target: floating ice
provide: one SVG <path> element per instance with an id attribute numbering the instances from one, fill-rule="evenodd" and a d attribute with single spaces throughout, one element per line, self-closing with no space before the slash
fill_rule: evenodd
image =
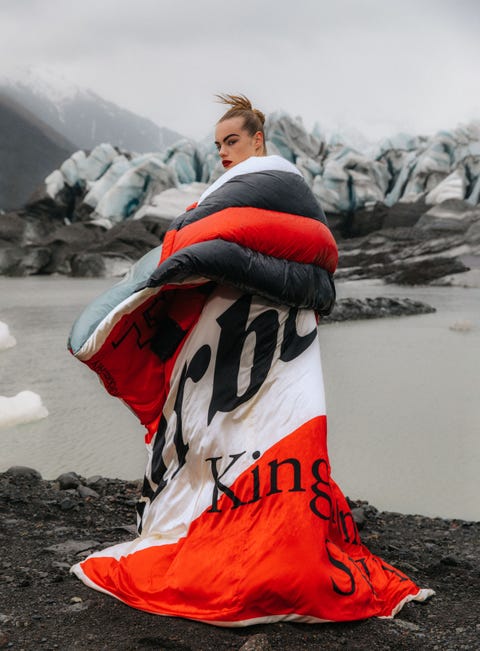
<path id="1" fill-rule="evenodd" d="M 468 332 L 472 330 L 473 328 L 473 324 L 470 320 L 466 319 L 464 320 L 460 320 L 455 322 L 451 325 L 449 327 L 450 330 L 458 332 Z"/>
<path id="2" fill-rule="evenodd" d="M 43 404 L 39 395 L 29 390 L 25 390 L 12 397 L 0 396 L 0 427 L 10 426 L 42 419 L 48 416 L 48 411 Z"/>
<path id="3" fill-rule="evenodd" d="M 0 350 L 4 350 L 16 346 L 16 339 L 10 334 L 8 325 L 0 321 Z"/>

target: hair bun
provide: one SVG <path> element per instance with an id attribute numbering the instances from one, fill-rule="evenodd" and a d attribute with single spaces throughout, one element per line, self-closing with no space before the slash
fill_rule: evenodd
<path id="1" fill-rule="evenodd" d="M 256 116 L 258 117 L 262 124 L 263 126 L 265 123 L 265 116 L 263 112 L 258 109 L 252 109 Z"/>
<path id="2" fill-rule="evenodd" d="M 247 111 L 254 114 L 260 122 L 262 126 L 265 124 L 265 116 L 263 112 L 258 109 L 252 107 L 251 101 L 244 95 L 218 94 L 216 96 L 218 102 L 229 105 L 231 108 L 227 111 L 227 115 L 230 117 L 237 112 L 243 112 Z"/>

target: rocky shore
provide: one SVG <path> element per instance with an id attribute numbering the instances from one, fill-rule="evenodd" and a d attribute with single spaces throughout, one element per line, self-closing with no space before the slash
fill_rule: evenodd
<path id="1" fill-rule="evenodd" d="M 321 319 L 320 324 L 353 320 L 368 319 L 401 316 L 408 316 L 431 313 L 437 311 L 433 307 L 423 302 L 407 298 L 383 297 L 361 299 L 357 298 L 349 298 L 337 299 L 331 314 Z"/>
<path id="2" fill-rule="evenodd" d="M 16 467 L 0 475 L 0 648 L 19 650 L 84 649 L 125 651 L 146 649 L 181 651 L 252 651 L 318 649 L 381 650 L 450 649 L 479 649 L 480 619 L 477 606 L 480 596 L 479 545 L 480 523 L 383 512 L 362 501 L 350 501 L 364 543 L 373 551 L 406 572 L 421 586 L 433 588 L 437 594 L 425 604 L 408 604 L 395 619 L 316 625 L 303 625 L 283 623 L 236 629 L 224 629 L 180 619 L 160 617 L 132 609 L 109 597 L 88 588 L 69 573 L 70 566 L 93 551 L 135 536 L 135 506 L 142 482 L 92 477 L 87 479 L 67 472 L 53 481 L 44 481 L 36 470 Z"/>

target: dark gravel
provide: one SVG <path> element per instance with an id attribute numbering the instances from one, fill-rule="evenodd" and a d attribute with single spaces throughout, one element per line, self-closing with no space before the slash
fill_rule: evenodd
<path id="1" fill-rule="evenodd" d="M 57 481 L 46 481 L 33 471 L 12 469 L 0 476 L 0 648 L 19 650 L 89 650 L 128 651 L 132 650 L 179 651 L 251 651 L 321 649 L 373 650 L 480 650 L 480 582 L 479 559 L 480 523 L 380 512 L 363 501 L 351 502 L 361 526 L 362 539 L 372 550 L 407 573 L 423 587 L 433 588 L 437 594 L 425 604 L 408 604 L 394 620 L 375 619 L 345 624 L 307 625 L 281 623 L 236 629 L 224 629 L 180 619 L 160 617 L 132 609 L 112 598 L 90 589 L 69 573 L 69 567 L 92 551 L 132 537 L 134 532 L 135 509 L 140 483 L 97 477 L 86 479 L 72 473 L 63 474 Z"/>

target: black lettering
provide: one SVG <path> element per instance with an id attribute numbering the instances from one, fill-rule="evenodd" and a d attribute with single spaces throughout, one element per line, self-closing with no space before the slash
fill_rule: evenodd
<path id="1" fill-rule="evenodd" d="M 382 564 L 381 567 L 383 570 L 391 573 L 398 577 L 400 580 L 400 582 L 407 581 L 409 577 L 407 577 L 399 572 L 399 571 L 394 569 L 394 568 L 386 566 L 387 565 Z"/>
<path id="2" fill-rule="evenodd" d="M 276 347 L 278 328 L 278 312 L 273 309 L 267 310 L 256 317 L 247 328 L 247 324 L 252 298 L 249 294 L 245 294 L 221 315 L 216 319 L 221 329 L 215 366 L 212 396 L 208 412 L 208 425 L 217 412 L 230 412 L 254 396 L 260 388 L 265 380 L 270 369 Z M 255 334 L 255 343 L 253 363 L 251 370 L 249 386 L 242 395 L 238 397 L 238 379 L 243 348 L 246 340 L 251 333 Z"/>
<path id="3" fill-rule="evenodd" d="M 358 545 L 359 539 L 357 527 L 351 512 L 339 511 L 339 519 L 344 537 L 345 542 L 351 542 Z M 348 522 L 350 523 L 350 527 L 351 531 L 349 529 Z"/>
<path id="4" fill-rule="evenodd" d="M 365 558 L 361 558 L 357 559 L 354 559 L 354 561 L 358 566 L 359 564 L 365 573 L 367 579 L 369 580 L 371 575 L 367 565 L 366 562 Z"/>
<path id="5" fill-rule="evenodd" d="M 151 480 L 156 486 L 157 495 L 166 486 L 167 482 L 164 478 L 164 475 L 167 469 L 163 459 L 163 452 L 165 445 L 166 437 L 167 421 L 162 413 L 153 445 L 152 453 L 151 472 Z M 152 500 L 155 496 L 155 492 L 152 495 L 147 495 Z M 146 489 L 146 484 L 144 480 L 144 492 Z"/>
<path id="6" fill-rule="evenodd" d="M 219 490 L 225 494 L 232 502 L 232 509 L 234 509 L 245 504 L 234 493 L 231 489 L 219 481 L 226 473 L 246 452 L 244 452 L 237 454 L 229 455 L 232 460 L 222 473 L 219 475 L 217 467 L 217 462 L 224 457 L 215 457 L 207 458 L 206 461 L 211 461 L 211 470 L 215 485 L 212 494 L 212 507 L 206 512 L 215 513 L 222 512 L 218 507 L 218 498 Z"/>
<path id="7" fill-rule="evenodd" d="M 311 487 L 315 497 L 310 502 L 310 508 L 315 515 L 325 520 L 329 520 L 333 515 L 333 507 L 330 493 L 319 489 L 319 485 L 326 486 L 329 492 L 330 490 L 328 464 L 325 459 L 317 459 L 312 466 L 312 475 L 317 481 Z M 324 504 L 328 506 L 328 512 L 325 513 L 319 509 L 318 502 L 319 500 L 323 500 Z M 321 474 L 321 470 L 323 466 L 326 468 L 326 478 L 324 479 Z"/>
<path id="8" fill-rule="evenodd" d="M 196 383 L 203 377 L 209 365 L 212 351 L 208 345 L 203 345 L 194 355 L 189 364 L 184 365 L 179 382 L 177 394 L 174 405 L 174 410 L 176 417 L 175 432 L 173 438 L 178 460 L 178 466 L 171 478 L 173 478 L 185 464 L 189 445 L 183 440 L 182 410 L 184 397 L 185 383 L 189 379 Z M 151 477 L 153 483 L 157 486 L 153 497 L 157 496 L 167 485 L 165 474 L 167 469 L 163 457 L 166 441 L 167 419 L 162 414 L 154 442 L 152 454 Z"/>
<path id="9" fill-rule="evenodd" d="M 142 533 L 143 523 L 142 524 L 143 513 L 145 509 L 146 505 L 146 501 L 144 500 L 139 500 L 137 503 L 136 508 L 138 516 L 138 520 L 137 531 L 139 535 Z"/>
<path id="10" fill-rule="evenodd" d="M 261 499 L 260 490 L 260 470 L 258 466 L 256 466 L 252 469 L 253 483 L 253 498 L 247 503 L 253 503 Z M 258 450 L 251 454 L 253 459 L 257 459 L 260 457 L 260 453 Z"/>
<path id="11" fill-rule="evenodd" d="M 301 485 L 301 465 L 299 460 L 294 458 L 289 458 L 280 462 L 276 460 L 274 460 L 268 464 L 270 467 L 270 491 L 266 494 L 269 495 L 282 492 L 282 489 L 278 489 L 278 468 L 283 465 L 288 464 L 293 468 L 293 485 L 288 492 L 305 492 L 305 489 Z"/>
<path id="12" fill-rule="evenodd" d="M 284 326 L 284 332 L 281 349 L 280 359 L 285 362 L 291 361 L 301 354 L 310 346 L 317 336 L 317 330 L 315 327 L 309 334 L 302 336 L 299 335 L 296 328 L 296 319 L 298 312 L 298 308 L 291 308 Z"/>
<path id="13" fill-rule="evenodd" d="M 343 590 L 337 585 L 332 577 L 330 577 L 331 579 L 333 590 L 338 594 L 344 596 L 348 596 L 352 595 L 355 591 L 356 587 L 355 581 L 352 573 L 350 569 L 343 563 L 340 560 L 336 559 L 331 555 L 328 544 L 329 541 L 326 541 L 326 550 L 330 561 L 333 566 L 345 573 L 348 577 L 350 581 L 350 588 L 347 590 Z"/>
<path id="14" fill-rule="evenodd" d="M 131 333 L 135 340 L 136 345 L 140 349 L 144 348 L 152 340 L 152 330 L 158 323 L 160 316 L 164 311 L 165 299 L 163 296 L 159 296 L 142 312 L 140 319 L 141 325 L 134 321 L 117 341 L 112 341 L 113 348 L 118 348 L 128 337 Z M 142 322 L 142 319 L 147 328 L 147 333 L 141 331 L 145 329 L 145 327 Z"/>

